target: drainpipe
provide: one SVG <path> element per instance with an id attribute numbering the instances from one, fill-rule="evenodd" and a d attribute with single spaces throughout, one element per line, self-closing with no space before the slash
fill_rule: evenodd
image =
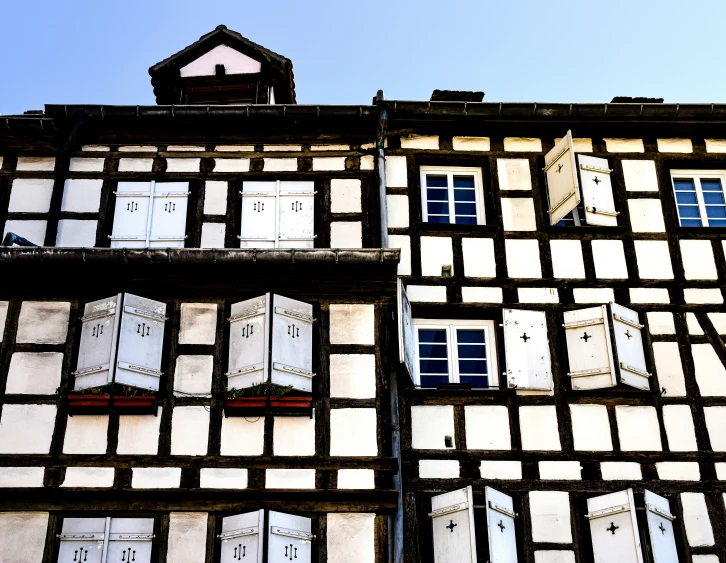
<path id="1" fill-rule="evenodd" d="M 384 145 L 388 121 L 388 106 L 384 102 L 384 97 L 383 90 L 379 90 L 375 98 L 378 114 L 377 148 L 378 156 L 379 194 L 380 227 L 381 245 L 382 248 L 388 248 L 388 228 L 386 198 L 386 185 L 385 164 Z"/>

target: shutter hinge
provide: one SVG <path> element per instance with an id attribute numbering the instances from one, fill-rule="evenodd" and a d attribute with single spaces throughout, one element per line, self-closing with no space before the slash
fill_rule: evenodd
<path id="1" fill-rule="evenodd" d="M 117 365 L 119 369 L 123 369 L 129 371 L 131 371 L 160 378 L 163 374 L 163 372 L 142 366 L 139 366 L 125 362 L 119 361 Z"/>
<path id="2" fill-rule="evenodd" d="M 644 377 L 651 377 L 652 374 L 638 369 L 623 362 L 620 362 L 619 365 L 621 369 L 635 374 Z"/>
<path id="3" fill-rule="evenodd" d="M 594 369 L 580 370 L 572 372 L 568 372 L 567 375 L 573 378 L 593 376 L 603 374 L 610 374 L 611 372 L 610 368 L 596 368 Z"/>
<path id="4" fill-rule="evenodd" d="M 295 530 L 272 526 L 270 530 L 273 534 L 285 536 L 307 541 L 313 540 L 317 537 L 310 533 L 302 531 Z"/>
<path id="5" fill-rule="evenodd" d="M 670 521 L 675 521 L 676 517 L 668 512 L 654 505 L 650 504 L 646 504 L 646 509 Z"/>
<path id="6" fill-rule="evenodd" d="M 110 370 L 110 364 L 103 364 L 82 369 L 72 372 L 72 375 L 77 376 L 87 375 L 93 373 Z"/>
<path id="7" fill-rule="evenodd" d="M 578 321 L 568 322 L 562 325 L 565 329 L 576 328 L 591 326 L 602 324 L 604 324 L 604 318 L 598 318 L 596 319 L 590 319 Z"/>
<path id="8" fill-rule="evenodd" d="M 589 520 L 595 519 L 612 515 L 630 511 L 630 504 L 625 504 L 603 509 L 594 511 L 585 515 L 585 517 Z"/>
<path id="9" fill-rule="evenodd" d="M 168 319 L 165 315 L 150 311 L 148 311 L 129 306 L 124 306 L 124 312 L 125 312 L 139 316 L 162 322 L 166 321 Z"/>
<path id="10" fill-rule="evenodd" d="M 556 203 L 549 209 L 548 210 L 548 214 L 552 214 L 560 207 L 569 199 L 572 197 L 577 195 L 577 191 L 574 191 L 567 194 Z"/>
<path id="11" fill-rule="evenodd" d="M 570 150 L 569 144 L 557 154 L 552 161 L 551 161 L 542 169 L 546 172 L 566 153 Z"/>
<path id="12" fill-rule="evenodd" d="M 613 317 L 616 321 L 617 320 L 634 328 L 641 329 L 645 326 L 636 321 L 627 318 L 617 314 L 613 313 Z"/>
<path id="13" fill-rule="evenodd" d="M 315 322 L 315 320 L 312 316 L 305 313 L 300 312 L 279 307 L 275 307 L 275 313 L 285 316 L 293 318 L 304 322 L 311 323 Z"/>
<path id="14" fill-rule="evenodd" d="M 612 169 L 605 168 L 601 168 L 585 164 L 580 164 L 581 171 L 582 170 L 591 171 L 591 172 L 607 174 L 607 175 L 611 174 L 612 170 Z"/>
<path id="15" fill-rule="evenodd" d="M 114 307 L 110 309 L 106 309 L 95 312 L 81 317 L 81 322 L 87 322 L 110 316 L 114 316 L 116 313 L 116 307 L 114 302 Z"/>
<path id="16" fill-rule="evenodd" d="M 616 217 L 620 215 L 620 212 L 606 210 L 600 209 L 593 207 L 586 206 L 586 211 L 590 213 L 607 216 L 612 217 Z"/>
<path id="17" fill-rule="evenodd" d="M 513 519 L 517 517 L 517 513 L 514 512 L 491 501 L 488 501 L 488 507 L 492 510 L 496 511 Z"/>
<path id="18" fill-rule="evenodd" d="M 444 507 L 434 510 L 430 513 L 428 513 L 428 517 L 434 518 L 450 514 L 456 512 L 468 510 L 469 506 L 467 501 L 460 503 Z"/>
<path id="19" fill-rule="evenodd" d="M 265 365 L 262 364 L 255 364 L 243 367 L 236 370 L 230 371 L 225 373 L 225 376 L 232 376 L 241 375 L 258 371 L 262 371 Z"/>
<path id="20" fill-rule="evenodd" d="M 259 528 L 256 526 L 221 533 L 217 535 L 217 538 L 223 541 L 240 537 L 252 535 L 255 535 L 259 533 Z"/>
<path id="21" fill-rule="evenodd" d="M 231 323 L 240 321 L 265 314 L 266 310 L 263 306 L 262 308 L 248 309 L 234 315 L 230 316 L 227 320 Z"/>
<path id="22" fill-rule="evenodd" d="M 313 372 L 274 362 L 273 365 L 273 369 L 275 370 L 293 374 L 308 378 L 313 378 L 316 374 Z"/>

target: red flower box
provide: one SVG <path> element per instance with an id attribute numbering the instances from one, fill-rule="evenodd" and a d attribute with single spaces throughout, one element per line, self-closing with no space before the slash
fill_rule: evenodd
<path id="1" fill-rule="evenodd" d="M 157 414 L 157 399 L 155 395 L 145 396 L 118 396 L 114 395 L 112 398 L 112 405 L 114 410 L 122 414 Z"/>
<path id="2" fill-rule="evenodd" d="M 269 412 L 278 416 L 312 416 L 312 397 L 272 397 L 268 398 L 264 397 L 246 397 L 230 398 L 226 399 L 224 408 L 225 416 L 261 416 Z"/>
<path id="3" fill-rule="evenodd" d="M 147 396 L 97 395 L 68 395 L 68 406 L 69 414 L 104 414 L 108 413 L 112 410 L 124 414 L 157 414 L 157 399 L 155 395 Z"/>
<path id="4" fill-rule="evenodd" d="M 238 397 L 225 399 L 224 412 L 226 417 L 233 416 L 259 416 L 264 415 L 267 409 L 267 397 Z"/>
<path id="5" fill-rule="evenodd" d="M 111 399 L 111 395 L 68 395 L 68 408 L 69 414 L 99 414 L 108 413 Z"/>

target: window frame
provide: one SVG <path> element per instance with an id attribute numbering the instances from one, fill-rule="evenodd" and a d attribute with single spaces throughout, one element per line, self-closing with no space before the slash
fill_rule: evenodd
<path id="1" fill-rule="evenodd" d="M 719 179 L 721 183 L 722 194 L 726 200 L 726 170 L 692 170 L 670 169 L 670 175 L 678 226 L 682 228 L 725 228 L 721 225 L 713 226 L 709 225 L 709 219 L 707 213 L 707 206 L 703 197 L 703 190 L 701 184 L 701 179 Z M 698 212 L 701 225 L 697 226 L 682 225 L 682 222 L 675 184 L 675 179 L 692 179 L 694 183 Z M 693 220 L 693 218 L 684 218 L 687 220 Z"/>
<path id="2" fill-rule="evenodd" d="M 447 183 L 449 210 L 449 223 L 430 223 L 433 224 L 439 224 L 458 225 L 455 221 L 454 195 L 453 176 L 456 174 L 471 174 L 474 178 L 474 183 L 476 214 L 476 225 L 486 225 L 486 218 L 484 202 L 483 177 L 481 167 L 442 166 L 419 166 L 420 180 L 420 188 L 422 207 L 422 222 L 429 223 L 428 217 L 426 189 L 426 176 L 429 174 L 438 174 L 447 176 Z M 473 225 L 459 225 L 472 227 Z"/>

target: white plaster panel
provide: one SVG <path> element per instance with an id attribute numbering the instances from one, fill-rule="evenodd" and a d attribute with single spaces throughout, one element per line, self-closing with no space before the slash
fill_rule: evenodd
<path id="1" fill-rule="evenodd" d="M 132 470 L 132 488 L 141 489 L 165 489 L 178 488 L 180 483 L 181 473 L 181 468 L 167 467 L 134 467 Z"/>
<path id="2" fill-rule="evenodd" d="M 667 241 L 657 241 L 635 240 L 634 244 L 639 274 L 640 279 L 673 279 L 673 271 L 671 263 L 669 246 Z"/>
<path id="3" fill-rule="evenodd" d="M 69 166 L 69 171 L 74 172 L 102 172 L 104 169 L 105 158 L 71 158 Z"/>
<path id="4" fill-rule="evenodd" d="M 348 221 L 344 222 L 330 222 L 330 244 L 331 248 L 362 248 L 362 223 L 357 221 Z"/>
<path id="5" fill-rule="evenodd" d="M 0 343 L 3 340 L 7 317 L 9 302 L 7 301 L 0 301 Z"/>
<path id="6" fill-rule="evenodd" d="M 227 45 L 220 44 L 192 61 L 180 69 L 179 74 L 182 77 L 205 76 L 215 76 L 216 72 L 216 65 L 224 65 L 226 75 L 249 74 L 255 74 L 261 72 L 261 62 L 250 57 Z"/>
<path id="7" fill-rule="evenodd" d="M 350 145 L 344 145 L 338 144 L 336 145 L 311 145 L 309 149 L 313 152 L 320 151 L 346 151 L 350 150 Z"/>
<path id="8" fill-rule="evenodd" d="M 642 480 L 642 472 L 640 464 L 635 462 L 601 462 L 601 474 L 603 480 Z"/>
<path id="9" fill-rule="evenodd" d="M 631 303 L 635 304 L 638 303 L 646 303 L 650 304 L 654 303 L 663 304 L 670 304 L 670 300 L 669 293 L 667 288 L 630 288 L 629 292 Z"/>
<path id="10" fill-rule="evenodd" d="M 693 313 L 687 311 L 686 316 L 686 321 L 689 334 L 694 335 L 703 335 L 704 333 L 702 328 L 700 324 Z"/>
<path id="11" fill-rule="evenodd" d="M 529 198 L 502 198 L 501 200 L 503 223 L 503 227 L 505 231 L 533 231 L 537 229 L 533 199 Z"/>
<path id="12" fill-rule="evenodd" d="M 631 226 L 634 233 L 645 232 L 665 232 L 665 226 L 660 199 L 628 199 L 628 205 L 631 222 Z"/>
<path id="13" fill-rule="evenodd" d="M 386 195 L 388 227 L 391 228 L 409 228 L 409 199 L 407 195 Z"/>
<path id="14" fill-rule="evenodd" d="M 313 171 L 341 171 L 346 169 L 346 157 L 316 157 L 312 159 L 312 167 Z"/>
<path id="15" fill-rule="evenodd" d="M 460 474 L 459 460 L 419 460 L 419 478 L 459 478 Z"/>
<path id="16" fill-rule="evenodd" d="M 201 159 L 197 158 L 166 158 L 166 173 L 190 173 L 199 172 Z"/>
<path id="17" fill-rule="evenodd" d="M 705 139 L 706 147 L 706 152 L 717 153 L 726 153 L 726 140 L 720 139 Z"/>
<path id="18" fill-rule="evenodd" d="M 376 375 L 375 354 L 330 354 L 330 397 L 337 397 L 363 399 L 376 397 Z"/>
<path id="19" fill-rule="evenodd" d="M 698 462 L 656 462 L 656 467 L 659 479 L 664 480 L 693 481 L 699 481 L 701 478 L 699 466 Z"/>
<path id="20" fill-rule="evenodd" d="M 445 303 L 447 300 L 445 286 L 432 286 L 408 285 L 406 289 L 410 302 L 440 302 Z"/>
<path id="21" fill-rule="evenodd" d="M 264 443 L 264 417 L 252 418 L 249 419 L 241 417 L 226 417 L 222 419 L 221 442 L 221 455 L 232 456 L 247 456 L 262 455 Z"/>
<path id="22" fill-rule="evenodd" d="M 723 431 L 726 429 L 726 407 L 722 406 L 704 407 L 704 414 L 712 449 L 714 451 L 721 452 L 726 451 L 726 432 Z"/>
<path id="23" fill-rule="evenodd" d="M 575 563 L 575 556 L 573 551 L 561 550 L 543 550 L 543 551 L 534 551 L 534 563 Z"/>
<path id="24" fill-rule="evenodd" d="M 508 276 L 511 278 L 541 278 L 542 274 L 539 251 L 539 244 L 537 240 L 523 239 L 505 239 L 505 247 Z"/>
<path id="25" fill-rule="evenodd" d="M 13 179 L 8 207 L 8 212 L 23 212 L 46 213 L 49 211 L 54 181 L 53 179 L 45 179 L 23 178 L 21 179 Z"/>
<path id="26" fill-rule="evenodd" d="M 726 335 L 726 313 L 708 313 L 707 316 L 711 321 L 719 335 Z M 0 326 L 4 325 L 0 319 Z"/>
<path id="27" fill-rule="evenodd" d="M 375 166 L 374 161 L 374 157 L 371 155 L 365 155 L 360 157 L 360 170 L 373 170 Z"/>
<path id="28" fill-rule="evenodd" d="M 598 278 L 615 279 L 624 279 L 628 278 L 628 274 L 623 245 L 622 240 L 592 240 L 592 249 L 596 275 Z"/>
<path id="29" fill-rule="evenodd" d="M 48 525 L 49 513 L 45 512 L 0 512 L 0 546 L 2 546 L 2 553 L 0 553 L 0 563 L 37 563 L 43 560 Z"/>
<path id="30" fill-rule="evenodd" d="M 519 303 L 559 303 L 559 296 L 557 288 L 518 288 L 517 290 Z"/>
<path id="31" fill-rule="evenodd" d="M 695 375 L 700 392 L 702 396 L 726 396 L 726 369 L 710 343 L 705 343 L 701 344 L 692 344 L 691 348 L 694 365 Z"/>
<path id="32" fill-rule="evenodd" d="M 606 406 L 594 404 L 570 404 L 570 409 L 575 450 L 586 451 L 609 451 L 613 449 L 608 415 Z"/>
<path id="33" fill-rule="evenodd" d="M 31 454 L 45 454 L 49 453 L 56 417 L 56 405 L 5 404 L 0 415 L 0 453 Z"/>
<path id="34" fill-rule="evenodd" d="M 199 395 L 210 395 L 211 391 L 213 368 L 213 361 L 214 359 L 212 355 L 178 355 L 176 361 L 176 365 L 174 375 L 174 392 L 176 396 Z"/>
<path id="35" fill-rule="evenodd" d="M 114 467 L 68 467 L 65 473 L 65 477 L 61 485 L 62 487 L 85 488 L 105 488 L 113 486 L 115 471 Z"/>
<path id="36" fill-rule="evenodd" d="M 315 455 L 315 419 L 307 417 L 274 417 L 273 434 L 273 455 L 284 456 L 310 456 Z"/>
<path id="37" fill-rule="evenodd" d="M 684 288 L 684 299 L 687 304 L 723 304 L 723 296 L 720 289 L 714 288 L 715 289 L 705 288 Z"/>
<path id="38" fill-rule="evenodd" d="M 302 145 L 295 145 L 289 144 L 287 145 L 264 145 L 263 148 L 264 151 L 273 152 L 298 152 L 302 150 Z"/>
<path id="39" fill-rule="evenodd" d="M 686 138 L 658 138 L 657 141 L 658 151 L 662 153 L 693 153 L 693 148 L 691 140 Z"/>
<path id="40" fill-rule="evenodd" d="M 649 333 L 653 335 L 675 335 L 675 327 L 673 314 L 669 312 L 661 312 L 651 311 L 646 313 Z"/>
<path id="41" fill-rule="evenodd" d="M 658 182 L 655 164 L 654 160 L 622 160 L 621 163 L 623 168 L 623 172 L 626 190 L 633 192 L 658 192 Z"/>
<path id="42" fill-rule="evenodd" d="M 268 489 L 315 489 L 315 469 L 266 469 L 266 483 L 265 487 Z"/>
<path id="43" fill-rule="evenodd" d="M 408 187 L 407 166 L 406 156 L 389 156 L 385 158 L 385 174 L 387 187 Z"/>
<path id="44" fill-rule="evenodd" d="M 449 266 L 451 271 L 451 275 L 454 275 L 453 262 L 453 246 L 451 237 L 428 237 L 420 236 L 421 252 L 421 270 L 422 276 L 442 276 L 442 267 Z"/>
<path id="45" fill-rule="evenodd" d="M 225 215 L 227 211 L 227 206 L 228 184 L 224 181 L 207 181 L 205 184 L 205 192 L 203 213 L 207 215 Z"/>
<path id="46" fill-rule="evenodd" d="M 68 416 L 64 439 L 63 450 L 63 454 L 105 454 L 107 449 L 107 439 L 109 415 L 92 415 L 90 416 Z"/>
<path id="47" fill-rule="evenodd" d="M 613 302 L 615 301 L 613 289 L 611 288 L 573 288 L 573 294 L 575 303 L 597 303 L 599 304 Z"/>
<path id="48" fill-rule="evenodd" d="M 60 219 L 58 225 L 56 243 L 56 247 L 85 248 L 93 248 L 96 244 L 97 220 L 78 220 Z"/>
<path id="49" fill-rule="evenodd" d="M 696 440 L 693 420 L 690 407 L 687 405 L 664 405 L 663 412 L 664 424 L 668 441 L 669 451 L 695 451 L 698 449 Z"/>
<path id="50" fill-rule="evenodd" d="M 680 246 L 685 276 L 686 280 L 713 280 L 718 278 L 711 242 L 710 240 L 680 240 Z"/>
<path id="51" fill-rule="evenodd" d="M 617 405 L 615 409 L 621 447 L 621 451 L 662 451 L 659 424 L 655 407 L 644 406 L 629 406 Z"/>
<path id="52" fill-rule="evenodd" d="M 12 232 L 22 237 L 39 246 L 44 246 L 45 236 L 47 225 L 47 221 L 43 220 L 7 220 L 4 227 L 3 238 L 8 232 Z"/>
<path id="53" fill-rule="evenodd" d="M 398 275 L 402 276 L 411 275 L 411 254 L 410 235 L 398 235 L 388 234 L 388 248 L 400 248 L 400 259 L 397 271 Z"/>
<path id="54" fill-rule="evenodd" d="M 484 152 L 490 150 L 490 137 L 478 137 L 458 136 L 454 136 L 452 142 L 453 150 L 474 152 L 472 151 Z"/>
<path id="55" fill-rule="evenodd" d="M 580 462 L 576 461 L 539 461 L 539 469 L 540 479 L 545 480 L 582 480 L 582 467 Z"/>
<path id="56" fill-rule="evenodd" d="M 659 386 L 666 389 L 664 396 L 669 397 L 686 396 L 686 392 L 684 375 L 679 348 L 677 342 L 653 342 L 652 346 Z"/>
<path id="57" fill-rule="evenodd" d="M 550 239 L 550 244 L 553 272 L 555 278 L 578 279 L 585 278 L 584 262 L 582 250 L 582 243 L 578 240 L 562 240 Z"/>
<path id="58" fill-rule="evenodd" d="M 361 513 L 328 513 L 327 518 L 327 563 L 372 563 L 376 562 L 375 547 L 375 514 Z"/>
<path id="59" fill-rule="evenodd" d="M 480 462 L 480 475 L 482 479 L 518 480 L 522 478 L 522 471 L 521 462 L 517 461 L 484 460 Z"/>
<path id="60" fill-rule="evenodd" d="M 374 336 L 374 304 L 330 304 L 330 344 L 354 344 L 371 345 L 375 343 Z"/>
<path id="61" fill-rule="evenodd" d="M 534 542 L 572 543 L 569 494 L 565 492 L 551 491 L 533 491 L 529 493 L 530 513 L 532 528 L 532 538 Z"/>
<path id="62" fill-rule="evenodd" d="M 208 517 L 207 512 L 172 512 L 169 517 L 168 546 L 167 550 L 166 563 L 204 563 L 206 559 L 206 552 Z"/>
<path id="63" fill-rule="evenodd" d="M 705 497 L 703 493 L 680 493 L 683 515 L 683 520 L 689 545 L 693 547 L 714 545 L 714 540 L 713 533 L 705 501 Z"/>
<path id="64" fill-rule="evenodd" d="M 210 415 L 208 408 L 204 406 L 186 406 L 184 407 L 175 407 L 173 411 L 171 437 L 171 455 L 206 455 L 208 446 L 209 421 Z"/>
<path id="65" fill-rule="evenodd" d="M 506 137 L 504 140 L 504 150 L 514 152 L 542 152 L 542 148 L 541 139 L 537 138 Z"/>
<path id="66" fill-rule="evenodd" d="M 204 344 L 211 345 L 215 343 L 216 337 L 217 311 L 217 304 L 211 303 L 181 303 L 181 312 L 179 344 Z"/>
<path id="67" fill-rule="evenodd" d="M 692 555 L 692 563 L 719 563 L 719 559 L 718 555 L 712 554 L 703 554 L 699 555 Z"/>
<path id="68" fill-rule="evenodd" d="M 360 213 L 362 209 L 361 202 L 362 192 L 360 179 L 331 179 L 331 213 Z M 388 214 L 390 227 L 391 210 L 389 205 L 389 210 Z"/>
<path id="69" fill-rule="evenodd" d="M 521 437 L 523 450 L 555 451 L 561 449 L 560 440 L 556 415 L 556 410 L 554 406 L 521 406 L 519 408 Z"/>
<path id="70" fill-rule="evenodd" d="M 715 462 L 715 467 L 717 479 L 722 480 L 726 480 L 726 462 Z"/>
<path id="71" fill-rule="evenodd" d="M 451 449 L 446 447 L 445 440 L 447 436 L 451 437 L 451 442 L 455 448 L 454 415 L 453 406 L 449 405 L 438 406 L 428 405 L 411 406 L 412 442 L 412 449 Z"/>
<path id="72" fill-rule="evenodd" d="M 494 241 L 490 238 L 462 238 L 462 247 L 464 266 L 464 273 L 466 277 L 487 278 L 492 278 L 496 277 L 496 267 L 494 247 Z"/>
<path id="73" fill-rule="evenodd" d="M 202 468 L 200 471 L 200 488 L 223 489 L 246 489 L 248 485 L 248 470 L 237 468 Z"/>
<path id="74" fill-rule="evenodd" d="M 157 410 L 157 415 L 123 415 L 119 416 L 119 427 L 117 453 L 121 455 L 157 455 L 158 451 L 159 432 L 162 410 L 160 406 Z"/>
<path id="75" fill-rule="evenodd" d="M 607 152 L 624 153 L 644 153 L 644 147 L 642 139 L 611 138 L 605 138 L 606 148 Z"/>
<path id="76" fill-rule="evenodd" d="M 506 406 L 490 405 L 465 405 L 466 434 L 467 450 L 511 450 L 511 440 L 508 410 Z"/>
<path id="77" fill-rule="evenodd" d="M 0 487 L 5 488 L 43 487 L 44 471 L 44 467 L 3 467 L 0 473 Z"/>
<path id="78" fill-rule="evenodd" d="M 500 159 L 497 159 L 497 173 L 500 190 L 524 190 L 531 191 L 532 187 L 530 164 L 528 159 Z"/>
<path id="79" fill-rule="evenodd" d="M 215 158 L 213 172 L 221 173 L 230 172 L 249 172 L 250 166 L 250 159 L 244 158 Z M 265 167 L 266 171 L 275 171 L 278 166 L 283 166 L 293 171 L 297 169 L 297 159 L 265 159 Z M 283 163 L 276 163 L 276 161 L 286 161 Z M 268 167 L 268 160 L 270 162 Z"/>
<path id="80" fill-rule="evenodd" d="M 593 153 L 592 138 L 573 138 L 573 148 L 575 153 Z M 562 138 L 555 138 L 555 145 L 562 140 Z"/>
<path id="81" fill-rule="evenodd" d="M 53 172 L 55 168 L 55 157 L 18 157 L 16 168 L 17 171 L 36 171 Z"/>
<path id="82" fill-rule="evenodd" d="M 63 358 L 63 353 L 53 352 L 40 352 L 36 353 L 22 352 L 16 352 L 12 354 L 5 393 L 10 394 L 55 394 L 60 384 Z"/>
<path id="83" fill-rule="evenodd" d="M 368 469 L 339 469 L 337 475 L 338 479 L 337 486 L 338 489 L 375 489 L 375 471 Z"/>
<path id="84" fill-rule="evenodd" d="M 503 293 L 501 288 L 493 287 L 462 287 L 462 301 L 465 303 L 469 302 L 484 303 L 499 303 L 503 302 Z M 446 301 L 445 296 L 445 291 L 444 294 L 444 301 Z"/>
<path id="85" fill-rule="evenodd" d="M 119 160 L 118 172 L 151 172 L 153 167 L 154 159 L 152 158 L 123 158 Z"/>
<path id="86" fill-rule="evenodd" d="M 120 146 L 118 149 L 119 152 L 151 152 L 155 153 L 159 150 L 156 146 L 146 145 L 128 145 L 126 146 Z"/>
<path id="87" fill-rule="evenodd" d="M 437 136 L 409 135 L 411 136 L 400 138 L 400 145 L 402 149 L 439 150 L 439 137 Z"/>
<path id="88" fill-rule="evenodd" d="M 205 152 L 205 145 L 168 145 L 165 149 L 169 152 Z"/>
<path id="89" fill-rule="evenodd" d="M 203 223 L 202 228 L 202 233 L 200 245 L 200 248 L 225 248 L 225 241 L 226 227 L 225 223 Z"/>
<path id="90" fill-rule="evenodd" d="M 343 409 L 331 409 L 330 416 L 330 456 L 378 456 L 377 433 L 377 413 L 375 408 L 345 408 Z"/>
<path id="91" fill-rule="evenodd" d="M 296 158 L 264 158 L 264 171 L 280 172 L 293 171 L 297 171 L 298 163 Z"/>
<path id="92" fill-rule="evenodd" d="M 81 147 L 82 152 L 83 151 L 96 152 L 106 152 L 110 151 L 110 147 L 108 146 L 96 145 L 85 145 Z"/>

